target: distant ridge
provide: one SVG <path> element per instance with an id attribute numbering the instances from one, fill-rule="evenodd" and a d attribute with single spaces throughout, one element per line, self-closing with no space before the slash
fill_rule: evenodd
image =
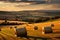
<path id="1" fill-rule="evenodd" d="M 1 12 L 60 12 L 60 10 L 25 10 L 23 11 L 0 11 Z"/>
<path id="2" fill-rule="evenodd" d="M 59 15 L 60 17 L 60 10 L 38 10 L 30 11 L 32 10 L 28 11 L 0 11 L 0 15 L 2 16 L 5 15 L 3 16 L 8 15 L 13 15 L 11 16 L 15 15 L 25 16 L 31 15 L 30 16 L 34 15 L 41 16 L 58 16 Z M 36 15 L 36 13 L 37 13 L 37 14 Z M 25 14 L 26 15 L 24 15 L 24 14 Z"/>

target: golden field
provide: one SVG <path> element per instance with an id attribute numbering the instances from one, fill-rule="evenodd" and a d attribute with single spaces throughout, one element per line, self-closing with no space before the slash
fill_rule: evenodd
<path id="1" fill-rule="evenodd" d="M 60 38 L 55 38 L 55 37 L 60 37 L 60 19 L 56 19 L 56 20 L 45 21 L 47 22 L 33 23 L 33 24 L 28 24 L 28 22 L 21 22 L 21 21 L 9 21 L 9 23 L 25 23 L 23 25 L 17 25 L 17 28 L 22 28 L 22 27 L 26 27 L 27 30 L 27 34 L 28 36 L 34 36 L 34 37 L 51 38 L 51 40 L 60 40 Z M 34 5 L 30 3 L 10 3 L 10 2 L 0 2 L 0 11 L 17 11 L 18 12 L 18 11 L 27 11 L 27 10 L 30 11 L 31 10 L 33 11 L 33 10 L 60 10 L 60 6 L 59 6 L 60 4 L 36 4 L 36 5 Z M 16 28 L 14 28 L 15 27 L 14 25 L 13 26 L 7 26 L 5 25 L 5 26 L 2 26 L 0 25 L 1 31 L 0 31 L 0 40 L 34 40 L 34 38 L 27 39 L 27 38 L 21 38 L 16 36 Z M 51 27 L 51 24 L 54 24 L 54 27 L 51 28 L 53 29 L 53 33 L 50 33 L 50 34 L 44 34 L 44 29 L 42 28 L 49 26 Z M 37 26 L 38 27 L 38 30 L 34 30 L 34 26 Z M 0 20 L 0 24 L 5 21 L 4 20 Z M 36 14 L 39 14 L 39 12 L 37 13 L 36 11 L 33 15 L 35 14 L 36 15 Z M 26 15 L 29 16 L 29 14 Z M 5 16 L 6 14 L 4 14 Z M 11 29 L 10 27 L 12 27 Z M 25 13 L 25 12 L 22 12 Z M 44 13 L 42 14 L 43 15 Z M 9 18 L 9 15 L 8 15 Z M 40 39 L 37 39 L 40 40 Z M 19 13 L 20 14 L 20 12 Z M 15 12 L 14 12 L 15 13 Z M 32 14 L 32 13 L 31 14 Z M 36 14 L 35 13 L 36 13 Z M 2 15 L 2 14 L 1 14 Z M 13 14 L 14 15 L 14 14 Z M 16 15 L 16 14 L 15 14 Z M 46 15 L 46 14 L 45 14 Z M 59 14 L 58 14 L 59 15 Z M 40 15 L 39 15 L 40 16 Z M 41 39 L 42 40 L 42 39 Z"/>
<path id="2" fill-rule="evenodd" d="M 18 25 L 17 28 L 26 27 L 28 35 L 30 36 L 41 37 L 48 38 L 52 38 L 52 40 L 60 40 L 53 37 L 60 37 L 60 33 L 57 32 L 60 32 L 59 28 L 60 30 L 60 19 L 52 21 L 51 21 L 49 21 L 40 23 L 28 24 L 29 23 L 22 25 Z M 11 30 L 10 27 L 6 27 L 8 26 L 0 28 L 3 30 L 1 31 L 0 32 L 0 40 L 29 40 L 25 38 L 23 38 L 17 37 L 15 33 L 16 28 L 15 30 L 14 26 Z M 55 33 L 47 34 L 43 34 L 43 27 L 48 26 L 50 26 L 52 24 L 56 25 L 53 27 L 53 32 Z M 38 30 L 34 30 L 34 26 L 37 26 L 38 28 Z M 32 37 L 31 40 L 33 40 Z M 54 30 L 55 29 L 57 30 Z"/>

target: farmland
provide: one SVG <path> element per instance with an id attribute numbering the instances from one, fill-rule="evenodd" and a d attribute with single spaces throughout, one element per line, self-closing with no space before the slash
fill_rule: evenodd
<path id="1" fill-rule="evenodd" d="M 55 32 L 55 33 L 47 34 L 43 34 L 43 32 L 42 28 L 46 26 L 50 26 L 52 24 L 56 25 L 52 28 L 55 29 L 59 29 L 60 27 L 60 19 L 52 21 L 51 21 L 39 23 L 30 24 L 18 25 L 17 28 L 19 28 L 26 27 L 27 31 L 28 34 L 26 35 L 32 36 L 39 37 L 52 38 L 52 40 L 56 39 L 57 40 L 59 39 L 53 38 L 57 36 L 58 37 L 60 37 L 60 33 L 56 33 L 57 32 L 60 32 L 60 30 L 56 30 L 58 31 L 54 30 L 52 31 Z M 11 30 L 9 26 L 3 26 L 5 27 L 1 27 L 0 36 L 0 40 L 29 40 L 25 38 L 23 38 L 17 37 L 15 33 L 16 28 L 15 30 L 14 26 L 13 25 Z M 38 30 L 34 30 L 34 26 L 37 26 L 38 28 Z M 29 39 L 33 40 L 32 38 Z M 53 35 L 53 36 L 52 37 L 52 35 Z"/>
<path id="2" fill-rule="evenodd" d="M 0 9 L 0 40 L 37 40 L 36 39 L 32 38 L 34 37 L 36 38 L 37 36 L 39 38 L 40 37 L 42 39 L 41 40 L 42 40 L 43 37 L 44 38 L 51 38 L 51 40 L 60 40 L 60 5 L 59 7 L 60 4 L 38 4 L 24 3 L 16 3 L 4 2 L 0 2 L 0 6 L 1 4 Z M 25 27 L 27 31 L 27 36 L 34 36 L 31 38 L 27 39 L 28 38 L 17 37 L 16 32 L 17 27 L 18 28 L 22 28 Z M 51 27 L 53 32 L 49 34 L 45 34 L 44 31 L 44 27 Z M 36 31 L 34 28 L 36 25 L 38 28 Z M 51 26 L 51 24 L 54 24 L 54 27 Z M 18 23 L 20 25 L 15 25 Z M 33 23 L 28 23 L 28 22 L 32 22 Z M 20 23 L 23 23 L 21 26 Z M 40 40 L 40 39 L 37 39 L 38 40 Z M 14 22 L 14 26 L 13 24 Z M 20 29 L 19 31 L 21 31 Z M 37 21 L 39 22 L 36 22 Z M 4 24 L 5 24 L 5 25 L 4 26 Z M 8 26 L 8 24 L 9 24 L 9 25 Z M 11 24 L 12 24 L 12 25 L 11 26 Z M 44 40 L 45 40 L 46 39 L 44 39 Z"/>

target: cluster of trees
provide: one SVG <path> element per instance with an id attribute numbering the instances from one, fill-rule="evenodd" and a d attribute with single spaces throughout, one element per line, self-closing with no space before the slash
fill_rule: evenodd
<path id="1" fill-rule="evenodd" d="M 23 21 L 31 23 L 35 23 L 48 21 L 50 20 L 54 20 L 60 18 L 60 16 L 50 17 L 44 17 L 32 18 L 26 18 L 26 19 L 19 17 L 21 16 L 16 16 L 15 19 L 15 21 Z M 3 17 L 3 21 L 4 19 L 5 21 L 6 22 L 1 24 L 8 24 L 6 23 L 10 24 L 8 21 L 7 23 L 8 18 L 7 17 Z M 16 24 L 18 23 L 10 23 L 12 24 Z"/>
<path id="2" fill-rule="evenodd" d="M 7 22 L 7 23 L 4 22 L 0 24 L 1 25 L 23 25 L 20 23 L 11 23 Z"/>
<path id="3" fill-rule="evenodd" d="M 51 20 L 54 20 L 60 18 L 59 16 L 55 16 L 57 17 L 44 17 L 36 19 L 29 19 L 23 20 L 21 21 L 25 21 L 31 23 L 36 23 L 43 22 Z"/>

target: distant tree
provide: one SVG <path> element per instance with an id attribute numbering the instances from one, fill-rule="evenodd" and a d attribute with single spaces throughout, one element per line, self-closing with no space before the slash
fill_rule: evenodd
<path id="1" fill-rule="evenodd" d="M 4 17 L 5 23 L 7 23 L 7 17 Z"/>
<path id="2" fill-rule="evenodd" d="M 55 19 L 56 19 L 60 18 L 59 16 L 56 16 Z"/>
<path id="3" fill-rule="evenodd" d="M 46 21 L 50 20 L 49 16 L 48 18 L 47 16 Z"/>
<path id="4" fill-rule="evenodd" d="M 15 20 L 18 21 L 19 16 L 16 16 Z"/>

